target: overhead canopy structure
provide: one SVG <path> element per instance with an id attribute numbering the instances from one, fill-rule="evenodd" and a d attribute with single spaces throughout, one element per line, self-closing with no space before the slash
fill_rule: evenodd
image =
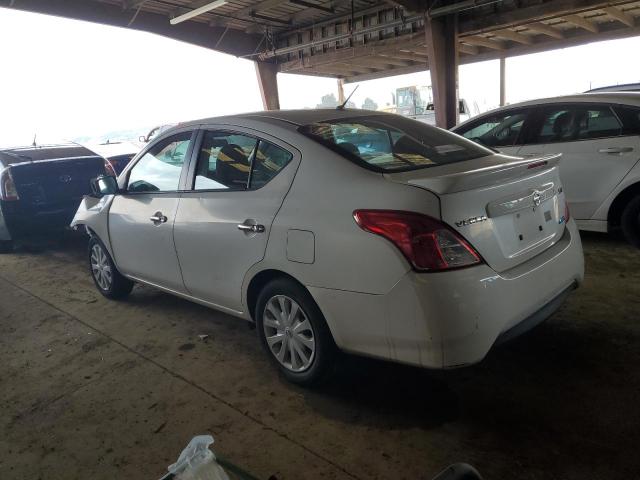
<path id="1" fill-rule="evenodd" d="M 0 0 L 2 6 L 148 31 L 255 61 L 265 108 L 278 108 L 276 72 L 335 77 L 347 83 L 427 70 L 431 73 L 438 124 L 449 127 L 457 119 L 457 65 L 578 45 L 595 41 L 640 35 L 640 1 L 564 0 L 408 0 L 386 1 L 364 0 L 257 0 Z"/>

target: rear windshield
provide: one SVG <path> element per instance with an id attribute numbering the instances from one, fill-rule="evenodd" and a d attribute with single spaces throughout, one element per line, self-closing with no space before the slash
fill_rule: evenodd
<path id="1" fill-rule="evenodd" d="M 491 155 L 491 151 L 450 132 L 430 126 L 421 122 L 395 115 L 374 115 L 354 118 L 330 120 L 306 125 L 300 128 L 300 132 L 365 167 L 376 171 L 387 172 L 414 170 L 458 162 Z"/>

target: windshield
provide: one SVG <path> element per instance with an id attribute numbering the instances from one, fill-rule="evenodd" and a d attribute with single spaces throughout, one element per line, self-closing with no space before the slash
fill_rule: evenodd
<path id="1" fill-rule="evenodd" d="M 373 115 L 347 119 L 330 120 L 306 125 L 300 128 L 300 132 L 367 168 L 383 172 L 404 171 L 431 167 L 468 160 L 493 154 L 489 150 L 452 133 L 401 116 L 381 115 Z"/>

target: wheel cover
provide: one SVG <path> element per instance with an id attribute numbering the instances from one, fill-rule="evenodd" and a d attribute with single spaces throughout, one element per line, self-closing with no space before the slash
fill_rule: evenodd
<path id="1" fill-rule="evenodd" d="M 269 349 L 279 363 L 287 369 L 294 372 L 302 372 L 311 367 L 315 357 L 315 335 L 311 324 L 302 308 L 290 297 L 283 295 L 276 295 L 267 302 L 262 316 L 264 334 Z"/>
<path id="2" fill-rule="evenodd" d="M 113 281 L 113 272 L 106 254 L 100 245 L 96 244 L 92 247 L 91 252 L 90 261 L 92 274 L 94 279 L 101 289 L 106 291 L 110 289 Z"/>

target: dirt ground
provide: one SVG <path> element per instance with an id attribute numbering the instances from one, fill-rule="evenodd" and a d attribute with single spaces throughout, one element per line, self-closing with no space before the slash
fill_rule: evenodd
<path id="1" fill-rule="evenodd" d="M 463 370 L 432 372 L 353 357 L 342 358 L 337 378 L 319 389 L 306 390 L 287 384 L 267 361 L 254 332 L 241 321 L 145 287 L 137 287 L 126 302 L 108 302 L 94 289 L 86 264 L 84 239 L 76 239 L 36 252 L 20 251 L 0 258 L 0 477 L 4 479 L 158 479 L 194 434 L 210 433 L 217 439 L 213 450 L 261 478 L 294 479 L 429 479 L 450 463 L 464 461 L 475 465 L 486 479 L 639 479 L 640 475 L 640 252 L 607 235 L 584 234 L 587 281 L 552 318 L 526 336 L 493 350 L 481 364 Z"/>

